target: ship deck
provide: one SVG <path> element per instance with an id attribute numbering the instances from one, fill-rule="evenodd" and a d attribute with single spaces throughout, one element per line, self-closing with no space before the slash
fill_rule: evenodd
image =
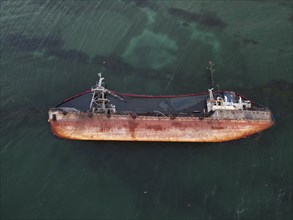
<path id="1" fill-rule="evenodd" d="M 206 106 L 206 98 L 208 97 L 208 93 L 167 96 L 157 96 L 139 95 L 125 94 L 113 92 L 114 95 L 108 94 L 107 93 L 107 97 L 110 101 L 110 103 L 116 106 L 117 113 L 127 113 L 132 112 L 136 114 L 156 113 L 171 114 L 183 114 L 202 113 Z M 61 107 L 74 108 L 80 111 L 85 112 L 89 110 L 92 94 L 90 90 L 83 93 L 77 95 L 64 101 L 55 107 Z M 119 98 L 115 97 L 115 95 L 119 96 Z"/>

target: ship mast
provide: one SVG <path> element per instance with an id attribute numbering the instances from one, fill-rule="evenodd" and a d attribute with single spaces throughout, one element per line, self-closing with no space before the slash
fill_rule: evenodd
<path id="1" fill-rule="evenodd" d="M 209 61 L 209 63 L 208 67 L 205 68 L 208 69 L 210 71 L 211 77 L 211 88 L 213 88 L 215 84 L 214 77 L 215 67 L 214 69 L 215 64 L 211 61 Z"/>
<path id="2" fill-rule="evenodd" d="M 206 68 L 210 71 L 211 77 L 211 89 L 208 89 L 209 96 L 206 101 L 207 101 L 207 111 L 208 113 L 213 111 L 220 110 L 230 110 L 228 111 L 235 110 L 239 110 L 250 109 L 251 107 L 251 102 L 248 100 L 243 101 L 241 96 L 239 96 L 238 100 L 237 100 L 234 92 L 230 91 L 226 91 L 221 95 L 217 94 L 215 98 L 213 92 L 214 86 L 218 86 L 218 92 L 220 91 L 219 88 L 219 84 L 217 84 L 214 80 L 214 71 L 215 73 L 214 63 L 211 61 L 209 61 L 209 66 Z"/>
<path id="3" fill-rule="evenodd" d="M 116 108 L 114 105 L 110 104 L 110 100 L 108 99 L 107 98 L 107 94 L 112 93 L 104 87 L 104 81 L 103 83 L 104 78 L 101 75 L 101 73 L 98 73 L 99 78 L 99 82 L 91 89 L 92 93 L 92 97 L 90 105 L 90 111 L 99 113 L 104 113 L 111 114 L 116 112 Z"/>
<path id="4" fill-rule="evenodd" d="M 214 88 L 216 86 L 218 90 L 219 91 L 220 91 L 219 84 L 214 81 L 214 80 L 215 64 L 211 61 L 209 61 L 209 63 L 208 67 L 205 68 L 208 69 L 211 75 L 210 77 L 211 79 L 211 88 Z"/>

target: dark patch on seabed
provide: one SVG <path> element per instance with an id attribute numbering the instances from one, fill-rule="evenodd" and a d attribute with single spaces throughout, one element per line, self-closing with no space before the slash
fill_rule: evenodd
<path id="1" fill-rule="evenodd" d="M 44 55 L 50 56 L 54 56 L 62 59 L 74 61 L 82 63 L 89 63 L 90 61 L 90 57 L 85 53 L 84 52 L 73 49 L 69 49 L 69 50 L 62 49 L 63 44 L 64 46 L 64 42 L 60 39 L 52 38 L 48 37 L 40 38 L 35 37 L 31 38 L 25 36 L 19 33 L 14 33 L 16 34 L 9 34 L 5 36 L 1 39 L 1 43 L 2 42 L 8 46 L 10 51 L 11 50 L 17 52 L 21 51 L 24 52 L 33 52 L 37 50 L 41 50 L 44 49 L 46 50 Z"/>
<path id="2" fill-rule="evenodd" d="M 19 33 L 5 35 L 3 38 L 0 38 L 0 41 L 8 47 L 8 50 L 16 52 L 33 52 L 37 50 L 45 49 L 44 56 L 50 57 L 51 56 L 62 59 L 87 64 L 91 63 L 103 69 L 110 71 L 128 71 L 133 72 L 135 68 L 130 64 L 124 61 L 122 57 L 118 55 L 112 54 L 108 56 L 96 55 L 92 58 L 91 58 L 85 53 L 79 50 L 71 49 L 63 49 L 64 41 L 61 39 L 47 37 L 41 38 L 34 37 L 32 38 L 27 37 Z M 142 71 L 155 71 L 150 69 L 148 70 L 139 70 Z"/>
<path id="3" fill-rule="evenodd" d="M 130 2 L 130 3 L 134 3 L 137 6 L 143 8 L 149 8 L 156 11 L 157 10 L 159 9 L 159 5 L 153 0 L 124 0 Z"/>
<path id="4" fill-rule="evenodd" d="M 260 42 L 252 39 L 244 38 L 243 41 L 243 43 L 247 45 L 251 44 L 254 45 L 258 45 L 259 43 Z"/>
<path id="5" fill-rule="evenodd" d="M 19 33 L 12 33 L 14 34 L 10 34 L 4 35 L 1 39 L 1 43 L 5 44 L 5 45 L 9 46 L 10 49 L 17 51 L 23 51 L 32 52 L 38 49 L 40 49 L 44 48 L 49 49 L 58 48 L 63 46 L 64 42 L 58 39 L 54 39 L 49 37 L 41 38 L 34 37 L 30 38 L 27 37 Z"/>
<path id="6" fill-rule="evenodd" d="M 226 24 L 219 18 L 215 12 L 207 11 L 202 11 L 201 14 L 189 12 L 185 10 L 176 8 L 169 8 L 168 10 L 169 14 L 181 18 L 185 20 L 184 26 L 188 25 L 187 24 L 187 22 L 196 22 L 209 27 L 218 27 L 222 28 L 226 26 Z"/>

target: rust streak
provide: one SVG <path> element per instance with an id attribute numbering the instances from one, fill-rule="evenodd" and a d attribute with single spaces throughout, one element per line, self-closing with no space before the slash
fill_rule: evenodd
<path id="1" fill-rule="evenodd" d="M 135 133 L 137 126 L 138 128 L 139 123 L 138 123 L 134 120 L 128 120 L 128 128 L 130 132 L 132 138 L 135 139 L 136 137 L 136 131 Z"/>

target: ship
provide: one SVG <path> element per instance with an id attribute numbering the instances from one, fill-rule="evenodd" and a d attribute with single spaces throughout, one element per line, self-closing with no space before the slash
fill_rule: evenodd
<path id="1" fill-rule="evenodd" d="M 48 110 L 49 117 L 48 121 L 51 127 L 52 133 L 60 138 L 76 140 L 117 141 L 141 141 L 164 142 L 222 142 L 235 140 L 248 137 L 263 131 L 271 127 L 274 123 L 272 112 L 268 108 L 250 100 L 243 96 L 232 91 L 224 91 L 209 89 L 205 92 L 196 94 L 155 96 L 151 95 L 127 94 L 113 91 L 106 88 L 104 81 L 104 77 L 99 72 L 99 79 L 91 89 L 76 95 L 65 100 L 56 106 Z M 213 77 L 213 64 L 211 61 L 209 69 L 211 71 L 212 81 L 212 85 L 214 84 Z"/>

